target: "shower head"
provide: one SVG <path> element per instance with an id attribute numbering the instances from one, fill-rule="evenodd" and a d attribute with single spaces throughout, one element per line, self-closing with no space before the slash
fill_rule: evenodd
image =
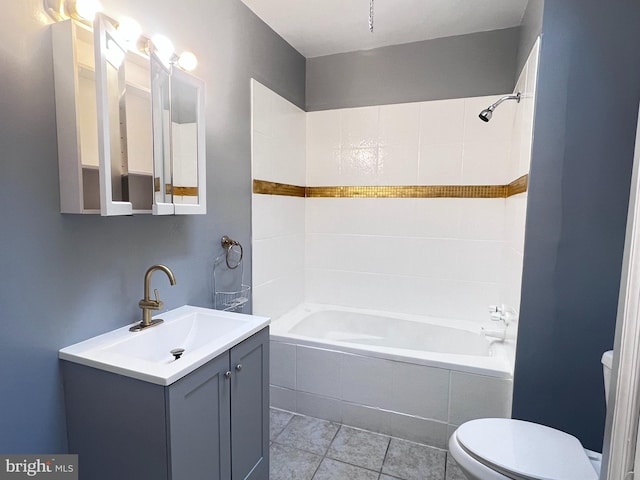
<path id="1" fill-rule="evenodd" d="M 491 119 L 494 111 L 499 105 L 505 101 L 510 100 L 515 100 L 519 103 L 521 99 L 521 93 L 517 91 L 517 94 L 504 96 L 487 108 L 483 110 L 479 115 L 480 119 L 485 122 L 489 122 Z"/>

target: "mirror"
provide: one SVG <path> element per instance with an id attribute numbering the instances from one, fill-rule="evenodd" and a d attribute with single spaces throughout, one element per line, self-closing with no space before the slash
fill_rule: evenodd
<path id="1" fill-rule="evenodd" d="M 151 213 L 153 201 L 153 140 L 151 82 L 149 57 L 137 52 L 128 51 L 125 59 L 126 99 L 126 109 L 127 171 L 123 179 L 123 186 L 128 189 L 128 199 L 132 204 L 134 213 Z"/>
<path id="2" fill-rule="evenodd" d="M 172 178 L 171 191 L 176 214 L 193 214 L 206 213 L 206 188 L 204 124 L 204 82 L 177 68 L 173 68 L 171 74 L 171 106 L 170 110 L 171 126 L 171 152 L 172 160 L 171 164 Z"/>
<path id="3" fill-rule="evenodd" d="M 115 29 L 103 15 L 97 15 L 94 25 L 94 38 L 95 54 L 98 131 L 98 142 L 100 185 L 100 211 L 103 216 L 133 214 L 133 208 L 129 200 L 129 191 L 127 183 L 128 165 L 127 159 L 126 120 L 126 105 L 125 58 L 127 50 L 123 42 L 118 39 Z"/>
<path id="4" fill-rule="evenodd" d="M 168 66 L 154 52 L 150 56 L 153 121 L 154 198 L 153 213 L 157 215 L 206 213 L 204 126 L 204 82 L 173 66 Z"/>
<path id="5" fill-rule="evenodd" d="M 153 205 L 153 213 L 157 215 L 167 215 L 174 214 L 173 198 L 170 187 L 172 184 L 171 163 L 171 114 L 170 71 L 153 52 L 150 59 L 151 71 L 153 133 L 154 200 Z"/>
<path id="6" fill-rule="evenodd" d="M 61 202 L 61 213 L 128 215 L 136 213 L 152 213 L 157 215 L 206 213 L 205 199 L 204 100 L 204 82 L 170 65 L 164 65 L 155 54 L 128 50 L 109 17 L 98 14 L 92 28 L 71 19 L 52 25 Z"/>

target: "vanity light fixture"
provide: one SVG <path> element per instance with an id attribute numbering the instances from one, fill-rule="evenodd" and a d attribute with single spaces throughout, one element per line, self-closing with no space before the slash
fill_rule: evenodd
<path id="1" fill-rule="evenodd" d="M 190 71 L 194 70 L 197 66 L 198 62 L 197 58 L 195 54 L 189 51 L 185 51 L 178 57 L 177 64 L 179 67 L 186 71 Z"/>
<path id="2" fill-rule="evenodd" d="M 92 24 L 96 14 L 102 11 L 102 6 L 98 0 L 43 0 L 43 6 L 46 13 L 56 22 L 66 20 L 64 19 L 73 18 L 87 24 Z"/>
<path id="3" fill-rule="evenodd" d="M 186 51 L 179 56 L 176 55 L 173 44 L 170 39 L 163 35 L 158 34 L 153 36 L 151 40 L 152 48 L 149 44 L 149 38 L 142 35 L 142 29 L 137 21 L 129 17 L 123 17 L 119 20 L 115 20 L 111 17 L 107 17 L 116 27 L 120 37 L 125 43 L 127 48 L 132 51 L 138 50 L 145 51 L 148 55 L 151 47 L 166 66 L 174 65 L 186 71 L 194 70 L 198 64 L 197 57 L 192 52 Z M 103 11 L 102 6 L 99 0 L 43 0 L 44 11 L 56 22 L 62 21 L 72 18 L 80 21 L 92 27 L 96 14 Z"/>
<path id="4" fill-rule="evenodd" d="M 139 23 L 135 20 L 130 17 L 123 17 L 118 23 L 117 30 L 129 50 L 137 50 L 137 43 L 142 34 L 142 30 Z"/>
<path id="5" fill-rule="evenodd" d="M 160 34 L 155 34 L 151 39 L 156 54 L 161 61 L 167 65 L 170 65 L 174 59 L 175 54 L 175 50 L 173 44 L 169 38 L 165 36 Z"/>
<path id="6" fill-rule="evenodd" d="M 102 6 L 98 0 L 74 0 L 76 1 L 69 2 L 71 15 L 72 16 L 76 15 L 82 19 L 91 22 L 95 19 L 96 14 L 102 11 Z"/>

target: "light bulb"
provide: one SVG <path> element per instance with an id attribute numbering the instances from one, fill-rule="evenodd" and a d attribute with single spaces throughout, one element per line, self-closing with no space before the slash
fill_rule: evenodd
<path id="1" fill-rule="evenodd" d="M 157 34 L 152 37 L 151 41 L 154 47 L 158 56 L 164 63 L 169 64 L 174 54 L 174 48 L 173 44 L 170 39 L 163 35 Z"/>
<path id="2" fill-rule="evenodd" d="M 120 36 L 127 46 L 128 50 L 135 50 L 137 42 L 142 32 L 142 30 L 138 22 L 133 19 L 129 17 L 125 17 L 120 20 L 118 24 L 117 31 L 119 32 Z"/>
<path id="3" fill-rule="evenodd" d="M 189 51 L 184 51 L 179 57 L 178 62 L 178 66 L 184 70 L 189 71 L 194 70 L 197 66 L 198 62 L 197 58 L 195 54 Z"/>
<path id="4" fill-rule="evenodd" d="M 84 19 L 92 22 L 94 20 L 97 13 L 102 11 L 102 6 L 98 0 L 75 0 L 75 13 L 79 16 Z"/>

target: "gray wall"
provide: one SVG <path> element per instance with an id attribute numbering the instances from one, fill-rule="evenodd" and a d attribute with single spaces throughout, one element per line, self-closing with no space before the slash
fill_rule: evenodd
<path id="1" fill-rule="evenodd" d="M 615 7 L 599 0 L 545 0 L 544 7 L 543 31 L 527 216 L 521 308 L 515 376 L 513 411 L 515 417 L 540 422 L 576 435 L 587 448 L 601 450 L 605 405 L 600 357 L 613 343 L 640 90 L 640 54 L 637 47 L 640 43 L 640 3 L 630 0 L 617 0 Z"/>
<path id="2" fill-rule="evenodd" d="M 501 30 L 457 36 L 354 52 L 311 58 L 307 59 L 306 109 L 310 111 L 352 107 L 489 95 L 511 92 L 515 83 L 517 50 L 519 42 L 519 27 Z"/>
<path id="3" fill-rule="evenodd" d="M 537 38 L 540 34 L 542 29 L 543 10 L 544 6 L 544 0 L 529 0 L 521 23 L 517 59 L 516 75 L 519 75 L 527 60 L 530 52 Z M 517 83 L 518 78 L 514 79 Z"/>
<path id="4" fill-rule="evenodd" d="M 305 59 L 255 17 L 239 0 L 184 0 L 177 9 L 174 2 L 102 0 L 108 14 L 127 13 L 140 21 L 146 33 L 160 31 L 172 38 L 178 48 L 195 50 L 200 62 L 196 74 L 207 82 L 207 118 L 208 215 L 195 217 L 161 217 L 141 216 L 121 218 L 60 215 L 55 114 L 50 33 L 41 11 L 42 0 L 13 0 L 4 2 L 0 33 L 0 157 L 0 314 L 2 329 L 0 336 L 0 383 L 2 390 L 0 417 L 0 453 L 59 453 L 67 449 L 63 400 L 57 353 L 60 348 L 135 321 L 141 315 L 136 303 L 142 297 L 143 273 L 152 263 L 162 262 L 173 268 L 178 284 L 171 288 L 163 275 L 154 276 L 153 287 L 158 288 L 167 309 L 187 304 L 211 306 L 210 273 L 214 256 L 220 253 L 219 238 L 226 233 L 242 242 L 250 260 L 250 80 L 252 76 L 301 107 L 305 97 Z M 250 264 L 244 269 L 249 276 Z"/>

